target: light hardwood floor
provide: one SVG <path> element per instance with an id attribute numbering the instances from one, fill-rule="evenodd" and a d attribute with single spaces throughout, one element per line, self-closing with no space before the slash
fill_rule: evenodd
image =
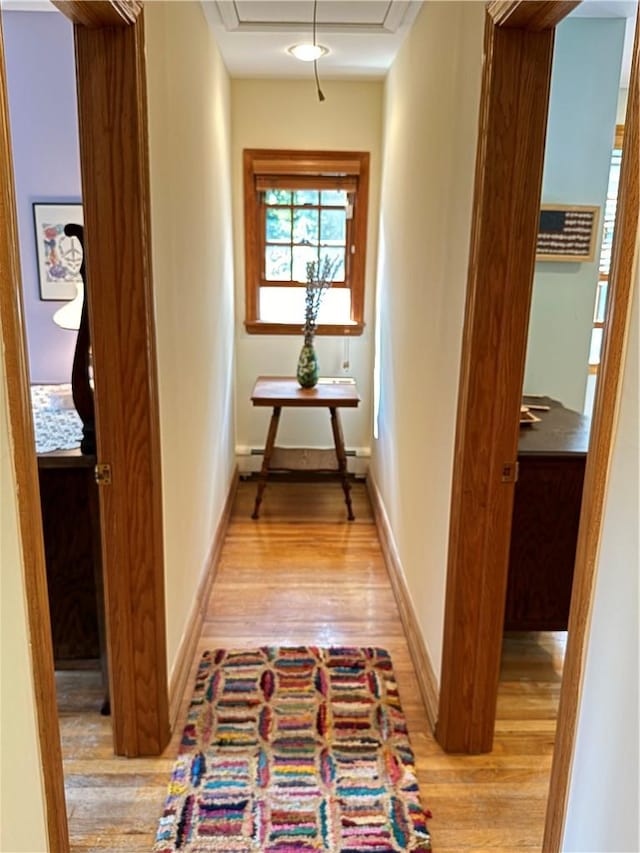
<path id="1" fill-rule="evenodd" d="M 250 519 L 255 485 L 241 482 L 197 652 L 214 647 L 249 647 L 261 644 L 344 644 L 381 645 L 391 652 L 416 759 L 423 804 L 434 813 L 430 825 L 436 853 L 459 851 L 510 853 L 540 850 L 564 647 L 564 634 L 511 634 L 505 639 L 494 752 L 473 757 L 445 755 L 431 736 L 417 690 L 413 669 L 386 571 L 364 486 L 356 485 L 353 491 L 356 522 L 347 523 L 339 484 L 269 484 L 258 523 Z M 94 672 L 58 673 L 59 696 L 71 843 L 73 851 L 150 851 L 171 768 L 178 746 L 178 731 L 162 758 L 133 760 L 112 757 L 109 721 L 97 714 L 100 703 L 99 674 Z M 190 695 L 184 696 L 182 718 Z"/>

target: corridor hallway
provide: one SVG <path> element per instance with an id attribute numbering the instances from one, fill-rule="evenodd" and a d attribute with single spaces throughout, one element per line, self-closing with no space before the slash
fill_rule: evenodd
<path id="1" fill-rule="evenodd" d="M 213 647 L 244 648 L 267 644 L 376 645 L 390 650 L 415 756 L 423 806 L 434 813 L 429 824 L 436 853 L 490 850 L 495 853 L 540 851 L 560 681 L 564 634 L 513 634 L 505 641 L 494 750 L 489 756 L 446 756 L 430 734 L 398 612 L 386 571 L 365 487 L 356 483 L 353 489 L 355 522 L 347 523 L 339 484 L 268 484 L 260 521 L 250 519 L 256 484 L 240 483 L 197 653 Z M 182 705 L 179 726 L 162 758 L 130 759 L 112 757 L 110 725 L 99 713 L 99 673 L 58 673 L 71 845 L 73 851 L 150 851 L 192 688 L 196 659 Z M 70 699 L 79 692 L 64 689 L 72 683 L 84 685 L 79 699 Z"/>

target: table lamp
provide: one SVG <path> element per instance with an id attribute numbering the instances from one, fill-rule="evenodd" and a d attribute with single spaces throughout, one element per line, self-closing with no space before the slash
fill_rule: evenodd
<path id="1" fill-rule="evenodd" d="M 71 330 L 79 330 L 81 321 L 82 310 L 84 302 L 84 286 L 82 280 L 76 284 L 77 291 L 76 295 L 73 299 L 66 303 L 53 314 L 53 322 L 61 328 Z"/>

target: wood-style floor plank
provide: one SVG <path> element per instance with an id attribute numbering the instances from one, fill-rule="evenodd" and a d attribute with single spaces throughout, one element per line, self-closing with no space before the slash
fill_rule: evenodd
<path id="1" fill-rule="evenodd" d="M 430 826 L 437 853 L 471 852 L 526 853 L 540 851 L 565 640 L 563 634 L 512 634 L 505 638 L 494 752 L 485 756 L 456 756 L 444 754 L 431 735 L 417 689 L 415 675 L 385 567 L 365 489 L 359 483 L 352 489 L 356 522 L 347 523 L 340 484 L 268 484 L 259 522 L 250 519 L 255 487 L 253 483 L 241 483 L 197 651 L 215 647 L 251 647 L 263 644 L 332 644 L 381 645 L 391 652 L 415 756 L 423 803 L 434 814 Z M 112 756 L 109 721 L 97 713 L 102 699 L 98 672 L 58 672 L 59 699 L 71 842 L 73 851 L 150 851 L 180 735 L 177 731 L 162 758 L 126 759 Z M 185 695 L 181 709 L 184 716 L 190 695 Z"/>

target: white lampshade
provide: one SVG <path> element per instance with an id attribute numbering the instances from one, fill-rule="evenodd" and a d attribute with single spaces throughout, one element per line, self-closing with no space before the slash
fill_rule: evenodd
<path id="1" fill-rule="evenodd" d="M 84 287 L 82 281 L 76 284 L 77 289 L 77 293 L 75 297 L 56 311 L 53 316 L 53 322 L 61 328 L 72 330 L 78 330 L 80 326 L 84 297 Z"/>

